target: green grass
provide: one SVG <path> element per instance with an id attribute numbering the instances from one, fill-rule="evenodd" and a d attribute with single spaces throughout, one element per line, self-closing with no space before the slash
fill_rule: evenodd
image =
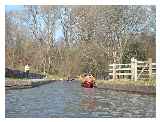
<path id="1" fill-rule="evenodd" d="M 146 80 L 148 81 L 140 80 L 134 81 L 130 80 L 118 79 L 116 80 L 96 80 L 96 83 L 99 84 L 113 84 L 128 85 L 132 85 L 147 86 L 156 86 L 156 80 Z"/>

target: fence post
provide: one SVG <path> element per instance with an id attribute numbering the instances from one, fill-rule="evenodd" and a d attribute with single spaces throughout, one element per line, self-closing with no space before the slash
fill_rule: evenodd
<path id="1" fill-rule="evenodd" d="M 117 79 L 116 78 L 116 65 L 117 64 L 113 63 L 113 80 Z"/>
<path id="2" fill-rule="evenodd" d="M 150 58 L 148 59 L 149 67 L 149 80 L 153 79 L 152 78 L 152 58 Z"/>
<path id="3" fill-rule="evenodd" d="M 137 59 L 134 59 L 134 80 L 137 81 Z"/>
<path id="4" fill-rule="evenodd" d="M 134 66 L 134 57 L 132 57 L 131 60 L 131 72 L 132 76 L 131 74 L 131 80 L 134 80 L 135 73 L 133 72 L 135 71 Z"/>

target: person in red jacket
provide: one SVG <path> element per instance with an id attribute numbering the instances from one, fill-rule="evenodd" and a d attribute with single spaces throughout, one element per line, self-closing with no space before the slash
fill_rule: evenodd
<path id="1" fill-rule="evenodd" d="M 89 74 L 85 76 L 83 82 L 83 86 L 89 88 L 93 88 L 95 83 L 95 79 L 91 73 L 89 73 Z"/>

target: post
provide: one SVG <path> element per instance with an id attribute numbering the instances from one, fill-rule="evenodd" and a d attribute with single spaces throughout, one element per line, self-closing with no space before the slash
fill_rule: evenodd
<path id="1" fill-rule="evenodd" d="M 134 81 L 137 81 L 137 59 L 134 59 Z"/>
<path id="2" fill-rule="evenodd" d="M 116 65 L 117 64 L 113 63 L 113 80 L 116 80 Z"/>
<path id="3" fill-rule="evenodd" d="M 131 80 L 134 80 L 135 73 L 133 72 L 135 71 L 134 66 L 135 68 L 134 63 L 134 57 L 132 57 L 131 60 L 131 72 L 132 76 L 131 74 Z"/>
<path id="4" fill-rule="evenodd" d="M 152 58 L 150 58 L 148 59 L 149 69 L 149 80 L 153 79 L 152 78 Z"/>

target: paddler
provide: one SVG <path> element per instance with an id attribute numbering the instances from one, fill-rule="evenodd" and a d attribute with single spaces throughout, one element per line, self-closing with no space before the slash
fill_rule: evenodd
<path id="1" fill-rule="evenodd" d="M 85 84 L 89 87 L 91 87 L 95 86 L 95 79 L 91 73 L 90 73 L 84 77 L 83 82 Z"/>

